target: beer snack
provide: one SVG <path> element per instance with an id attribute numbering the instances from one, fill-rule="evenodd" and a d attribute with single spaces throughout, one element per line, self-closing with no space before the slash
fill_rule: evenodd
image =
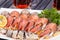
<path id="1" fill-rule="evenodd" d="M 10 12 L 8 8 L 6 13 L 8 12 L 9 14 L 6 14 L 6 15 L 4 13 L 5 13 L 5 12 L 2 14 L 3 15 L 4 14 L 7 19 L 7 24 L 4 26 L 4 28 L 0 29 L 0 33 L 7 36 L 7 37 L 12 38 L 17 40 L 39 40 L 42 39 L 42 38 L 46 40 L 50 39 L 50 38 L 54 37 L 55 34 L 56 34 L 57 31 L 58 31 L 57 28 L 59 26 L 56 23 L 50 22 L 50 20 L 48 18 L 45 18 L 45 17 L 39 17 L 38 14 L 36 14 L 38 12 L 34 11 L 34 12 L 30 12 L 31 10 L 20 10 L 19 11 L 14 9 L 14 10 L 11 10 Z M 1 13 L 4 11 L 4 8 L 3 10 Z M 42 11 L 42 12 L 44 12 Z M 32 36 L 32 35 L 34 35 Z M 5 10 L 6 11 L 6 10 Z"/>

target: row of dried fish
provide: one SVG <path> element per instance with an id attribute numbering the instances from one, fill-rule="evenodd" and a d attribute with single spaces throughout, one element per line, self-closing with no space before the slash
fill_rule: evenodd
<path id="1" fill-rule="evenodd" d="M 8 37 L 21 40 L 38 40 L 39 37 L 37 37 L 39 36 L 33 33 L 30 33 L 23 31 L 16 30 L 12 30 L 0 29 L 0 33 L 2 33 L 2 34 L 7 36 Z"/>

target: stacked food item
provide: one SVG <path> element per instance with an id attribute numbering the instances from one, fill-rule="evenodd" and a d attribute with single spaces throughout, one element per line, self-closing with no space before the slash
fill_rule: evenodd
<path id="1" fill-rule="evenodd" d="M 23 10 L 19 13 L 18 11 L 13 11 L 10 13 L 6 11 L 2 12 L 0 16 L 0 33 L 1 33 L 9 37 L 19 40 L 38 40 L 43 37 L 44 37 L 44 38 L 48 36 L 51 37 L 52 37 L 55 32 L 56 32 L 57 28 L 57 24 L 55 23 L 49 22 L 49 19 L 43 17 L 39 17 L 37 13 L 37 12 L 30 13 L 28 10 Z"/>

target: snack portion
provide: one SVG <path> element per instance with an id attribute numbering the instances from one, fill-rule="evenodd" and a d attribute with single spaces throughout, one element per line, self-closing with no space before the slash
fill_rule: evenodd
<path id="1" fill-rule="evenodd" d="M 28 10 L 23 10 L 19 13 L 18 11 L 13 11 L 11 13 L 5 11 L 5 12 L 4 11 L 2 15 L 0 15 L 0 19 L 2 19 L 3 20 L 2 23 L 0 22 L 0 26 L 2 27 L 0 28 L 0 33 L 1 33 L 11 38 L 13 38 L 17 40 L 38 40 L 43 38 L 43 39 L 48 39 L 55 36 L 55 35 L 57 35 L 56 31 L 57 32 L 58 25 L 55 23 L 50 21 L 49 18 L 46 18 L 46 17 L 39 17 L 38 15 L 40 15 L 40 14 L 38 14 L 36 12 L 31 13 Z M 6 13 L 4 14 L 4 13 Z M 2 29 L 1 29 L 2 28 Z M 59 33 L 59 32 L 58 33 Z"/>

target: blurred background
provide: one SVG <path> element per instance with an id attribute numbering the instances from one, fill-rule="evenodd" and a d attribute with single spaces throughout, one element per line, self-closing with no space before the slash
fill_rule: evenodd
<path id="1" fill-rule="evenodd" d="M 49 9 L 53 7 L 53 0 L 31 0 L 28 8 L 32 9 L 37 10 Z M 16 5 L 16 2 L 15 2 L 16 0 L 0 0 L 0 8 L 17 8 L 15 4 L 14 6 L 14 1 L 15 3 Z M 20 1 L 21 1 L 22 0 L 20 0 Z M 18 2 L 19 1 L 17 1 L 17 2 Z M 23 1 L 23 3 L 24 3 L 24 2 Z"/>

